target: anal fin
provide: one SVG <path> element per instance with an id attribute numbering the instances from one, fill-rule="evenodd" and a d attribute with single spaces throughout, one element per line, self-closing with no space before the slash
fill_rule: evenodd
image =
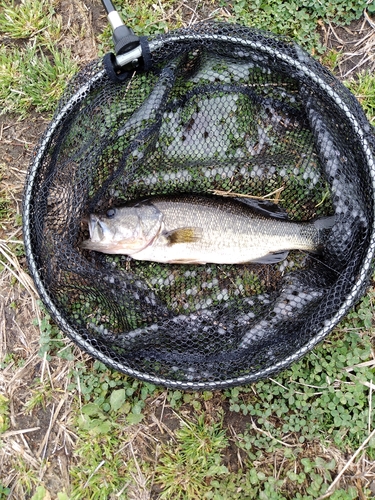
<path id="1" fill-rule="evenodd" d="M 285 259 L 288 255 L 289 251 L 282 251 L 280 252 L 270 253 L 258 259 L 253 260 L 249 261 L 249 263 L 268 264 L 272 264 L 280 262 Z"/>

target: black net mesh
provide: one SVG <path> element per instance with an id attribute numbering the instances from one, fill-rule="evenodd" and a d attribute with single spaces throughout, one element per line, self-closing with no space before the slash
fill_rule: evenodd
<path id="1" fill-rule="evenodd" d="M 150 39 L 153 67 L 149 73 L 134 73 L 121 84 L 110 81 L 100 60 L 83 69 L 69 85 L 32 161 L 26 186 L 24 202 L 24 234 L 29 267 L 44 302 L 62 329 L 87 352 L 118 370 L 155 383 L 184 388 L 213 388 L 249 382 L 276 372 L 305 354 L 332 329 L 365 290 L 373 256 L 374 176 L 374 137 L 359 104 L 346 88 L 294 43 L 269 33 L 232 25 L 205 23 Z M 142 197 L 183 193 L 210 194 L 229 192 L 276 199 L 292 221 L 304 221 L 335 214 L 335 222 L 321 256 L 293 250 L 285 260 L 274 264 L 200 265 L 165 264 L 135 260 L 125 255 L 112 255 L 81 249 L 81 242 L 88 237 L 86 215 Z"/>

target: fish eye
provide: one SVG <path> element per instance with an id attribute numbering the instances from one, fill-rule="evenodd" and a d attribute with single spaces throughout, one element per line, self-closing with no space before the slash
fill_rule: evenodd
<path id="1" fill-rule="evenodd" d="M 106 217 L 108 218 L 112 218 L 114 217 L 116 213 L 116 209 L 113 208 L 109 209 L 106 213 Z"/>

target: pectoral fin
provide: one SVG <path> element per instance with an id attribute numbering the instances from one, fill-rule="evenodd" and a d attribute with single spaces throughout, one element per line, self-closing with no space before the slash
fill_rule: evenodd
<path id="1" fill-rule="evenodd" d="M 199 228 L 193 227 L 182 227 L 165 233 L 164 235 L 168 242 L 168 245 L 171 245 L 179 243 L 190 243 L 198 241 L 201 237 L 203 231 Z"/>

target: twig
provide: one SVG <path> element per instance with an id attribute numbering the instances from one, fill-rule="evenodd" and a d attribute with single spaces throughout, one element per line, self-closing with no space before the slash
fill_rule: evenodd
<path id="1" fill-rule="evenodd" d="M 27 447 L 20 445 L 17 441 L 13 440 L 10 442 L 10 446 L 15 453 L 20 457 L 23 459 L 35 469 L 38 469 L 40 466 L 40 461 L 36 460 L 32 455 L 32 454 L 27 452 L 26 450 L 30 451 L 31 450 Z M 21 436 L 22 438 L 22 433 Z"/>
<path id="2" fill-rule="evenodd" d="M 343 468 L 336 477 L 335 479 L 328 488 L 325 494 L 319 497 L 317 500 L 322 500 L 329 497 L 332 493 L 336 486 L 347 469 L 348 469 L 355 459 L 359 454 L 365 447 L 370 440 L 375 436 L 375 427 L 372 432 L 369 435 L 363 442 L 357 450 L 347 462 Z"/>
<path id="3" fill-rule="evenodd" d="M 10 431 L 6 432 L 1 435 L 2 439 L 4 439 L 13 436 L 31 432 L 34 432 L 40 429 L 40 427 L 32 427 L 34 428 L 23 429 L 12 431 Z"/>
<path id="4" fill-rule="evenodd" d="M 10 239 L 8 240 L 0 239 L 0 244 L 4 244 L 8 243 L 15 244 L 22 244 L 22 245 L 24 244 L 22 240 L 14 240 Z"/>
<path id="5" fill-rule="evenodd" d="M 360 67 L 364 65 L 364 64 L 372 59 L 371 55 L 367 56 L 369 57 L 363 57 L 360 62 L 355 65 L 355 66 L 345 73 L 344 78 L 346 78 L 354 71 Z"/>
<path id="6" fill-rule="evenodd" d="M 65 402 L 65 398 L 63 398 L 60 402 L 55 411 L 54 404 L 51 413 L 51 417 L 50 421 L 49 426 L 42 442 L 38 450 L 37 455 L 39 458 L 41 454 L 43 454 L 42 459 L 44 459 L 46 454 L 49 436 L 51 432 L 53 426 L 62 407 Z"/>
<path id="7" fill-rule="evenodd" d="M 84 486 L 83 485 L 83 489 L 84 491 L 87 487 L 89 483 L 92 478 L 100 468 L 104 465 L 106 461 L 104 460 L 102 460 L 91 474 L 87 480 Z"/>
<path id="8" fill-rule="evenodd" d="M 131 473 L 132 476 L 139 489 L 142 491 L 142 500 L 147 498 L 147 500 L 151 497 L 146 487 L 147 481 L 141 470 L 136 456 L 134 452 L 134 448 L 133 447 L 132 442 L 130 442 L 130 448 L 134 463 L 136 467 L 137 473 L 137 475 Z M 136 493 L 140 493 L 139 491 Z"/>
<path id="9" fill-rule="evenodd" d="M 368 367 L 375 367 L 375 359 L 371 360 L 347 367 L 344 370 L 348 372 L 350 372 L 354 370 L 355 368 Z"/>
<path id="10" fill-rule="evenodd" d="M 368 425 L 368 432 L 370 432 L 371 428 L 371 422 L 372 404 L 372 395 L 374 384 L 373 386 L 372 378 L 370 382 L 371 386 L 369 392 L 369 408 Z"/>
<path id="11" fill-rule="evenodd" d="M 3 300 L 0 304 L 0 316 L 1 320 L 0 327 L 0 360 L 2 363 L 7 352 L 6 341 L 7 343 L 6 328 L 6 321 L 4 305 Z"/>
<path id="12" fill-rule="evenodd" d="M 363 13 L 365 18 L 370 25 L 371 27 L 375 29 L 375 23 L 372 21 L 367 12 L 366 9 L 365 9 Z"/>
<path id="13" fill-rule="evenodd" d="M 294 448 L 298 445 L 294 444 L 290 444 L 280 440 L 271 435 L 272 434 L 268 431 L 266 431 L 256 426 L 255 422 L 251 418 L 252 424 L 252 428 L 258 432 L 264 434 L 271 439 L 272 439 L 286 447 L 293 448 Z"/>
<path id="14" fill-rule="evenodd" d="M 333 27 L 331 23 L 329 21 L 328 24 L 337 41 L 343 45 L 345 45 L 345 42 L 338 36 Z"/>
<path id="15" fill-rule="evenodd" d="M 373 37 L 374 33 L 370 31 L 370 32 L 366 34 L 363 38 L 358 41 L 357 40 L 354 44 L 354 48 L 358 47 L 359 46 L 363 46 L 365 41 L 369 38 Z"/>
<path id="16" fill-rule="evenodd" d="M 227 191 L 219 190 L 218 189 L 208 190 L 214 195 L 222 196 L 226 197 L 247 198 L 258 200 L 264 200 L 271 201 L 277 203 L 281 200 L 279 196 L 284 189 L 283 185 L 282 187 L 278 188 L 270 193 L 263 196 L 257 196 L 240 193 L 232 192 L 231 190 Z M 276 195 L 274 199 L 269 198 L 274 195 Z"/>
<path id="17" fill-rule="evenodd" d="M 24 287 L 31 297 L 34 303 L 35 299 L 38 295 L 35 286 L 31 277 L 22 269 L 16 256 L 14 256 L 8 246 L 0 240 L 0 254 L 2 254 L 8 263 L 2 262 L 3 266 L 13 275 L 20 284 Z M 39 315 L 39 308 L 34 304 L 34 309 L 37 311 L 38 321 L 40 320 Z"/>

